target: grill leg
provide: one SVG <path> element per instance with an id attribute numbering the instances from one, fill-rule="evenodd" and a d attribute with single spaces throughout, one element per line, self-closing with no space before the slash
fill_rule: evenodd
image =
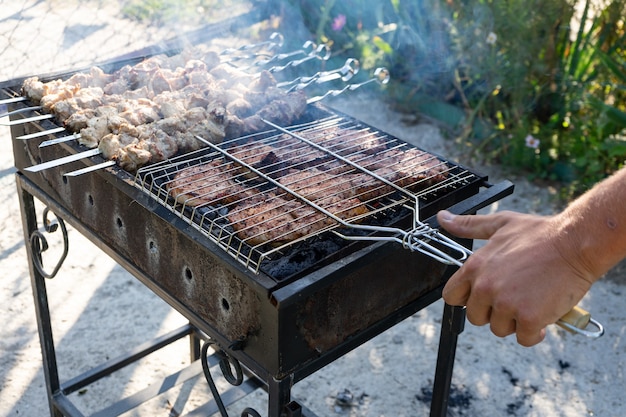
<path id="1" fill-rule="evenodd" d="M 292 378 L 288 376 L 284 379 L 278 380 L 271 378 L 268 382 L 268 417 L 280 417 L 284 416 L 285 406 L 289 404 L 291 400 L 291 396 Z"/>
<path id="2" fill-rule="evenodd" d="M 195 330 L 190 333 L 189 337 L 190 347 L 190 362 L 194 362 L 200 358 L 201 354 L 201 340 L 197 333 L 197 330 Z"/>
<path id="3" fill-rule="evenodd" d="M 46 288 L 45 279 L 35 266 L 33 256 L 40 256 L 34 253 L 29 242 L 31 234 L 37 230 L 37 221 L 34 200 L 33 196 L 21 188 L 19 179 L 17 185 L 20 198 L 20 207 L 30 272 L 33 295 L 43 362 L 43 369 L 46 385 L 50 413 L 52 417 L 62 417 L 62 413 L 55 405 L 54 396 L 60 393 L 60 383 L 53 337 L 49 307 Z"/>
<path id="4" fill-rule="evenodd" d="M 444 308 L 435 376 L 430 414 L 430 417 L 446 417 L 455 357 L 458 335 L 464 330 L 465 316 L 465 307 L 453 306 L 444 303 Z"/>

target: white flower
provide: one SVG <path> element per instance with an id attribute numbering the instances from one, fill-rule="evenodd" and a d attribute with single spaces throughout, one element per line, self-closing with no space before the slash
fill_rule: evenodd
<path id="1" fill-rule="evenodd" d="M 525 141 L 525 145 L 530 148 L 536 149 L 538 148 L 540 144 L 540 140 L 536 138 L 529 134 L 529 135 L 526 136 Z"/>
<path id="2" fill-rule="evenodd" d="M 486 43 L 490 45 L 494 45 L 495 44 L 497 40 L 497 36 L 494 32 L 490 32 L 487 37 L 486 39 Z"/>

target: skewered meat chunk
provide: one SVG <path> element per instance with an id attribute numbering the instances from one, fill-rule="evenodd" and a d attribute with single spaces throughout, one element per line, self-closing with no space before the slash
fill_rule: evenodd
<path id="1" fill-rule="evenodd" d="M 297 91 L 291 92 L 269 102 L 260 109 L 253 115 L 243 119 L 243 131 L 239 132 L 231 132 L 237 135 L 249 134 L 255 132 L 266 130 L 269 126 L 261 119 L 265 119 L 271 122 L 283 125 L 290 125 L 304 113 L 307 105 L 305 93 L 301 90 Z"/>
<path id="2" fill-rule="evenodd" d="M 58 100 L 50 105 L 50 110 L 63 123 L 71 116 L 86 109 L 94 109 L 101 105 L 104 92 L 101 87 L 89 87 L 77 90 L 73 96 L 64 100 Z"/>
<path id="3" fill-rule="evenodd" d="M 81 88 L 90 88 L 94 87 L 103 88 L 108 84 L 114 80 L 114 75 L 107 74 L 100 68 L 96 66 L 92 66 L 89 73 L 77 73 L 73 75 L 68 79 L 66 83 L 70 85 L 75 85 Z"/>
<path id="4" fill-rule="evenodd" d="M 22 93 L 27 96 L 33 101 L 40 104 L 42 99 L 46 96 L 50 95 L 51 96 L 48 101 L 51 105 L 56 100 L 72 97 L 74 91 L 79 89 L 75 86 L 69 85 L 61 80 L 56 80 L 44 83 L 39 80 L 38 77 L 30 77 L 23 82 L 22 89 Z"/>
<path id="5" fill-rule="evenodd" d="M 81 136 L 78 142 L 88 147 L 89 148 L 93 148 L 97 147 L 101 139 L 110 132 L 108 125 L 108 119 L 105 115 L 100 117 L 94 117 L 88 120 L 87 127 L 83 128 L 80 132 Z"/>
<path id="6" fill-rule="evenodd" d="M 151 144 L 145 141 L 135 141 L 131 144 L 119 149 L 115 159 L 124 170 L 132 171 L 145 164 L 149 161 L 152 155 L 150 148 Z"/>
<path id="7" fill-rule="evenodd" d="M 248 85 L 255 80 L 254 76 L 231 65 L 227 63 L 223 63 L 216 66 L 208 72 L 219 81 L 222 88 L 226 89 L 238 83 L 245 85 Z"/>
<path id="8" fill-rule="evenodd" d="M 40 101 L 46 93 L 45 90 L 46 85 L 43 82 L 39 81 L 38 77 L 30 77 L 25 80 L 22 85 L 22 94 L 30 98 L 34 103 L 39 103 Z M 60 79 L 58 82 L 62 82 Z"/>
<path id="9" fill-rule="evenodd" d="M 53 113 L 53 106 L 60 101 L 71 99 L 74 95 L 79 89 L 77 86 L 65 85 L 61 88 L 59 88 L 53 93 L 45 94 L 38 103 L 44 108 L 44 110 L 50 113 Z"/>
<path id="10" fill-rule="evenodd" d="M 73 132 L 78 132 L 83 129 L 87 127 L 89 120 L 95 117 L 96 111 L 91 109 L 87 109 L 82 111 L 71 114 L 64 122 L 64 126 L 68 129 Z"/>
<path id="11" fill-rule="evenodd" d="M 108 95 L 119 95 L 123 94 L 131 88 L 128 82 L 125 78 L 117 78 L 103 87 L 103 91 Z"/>
<path id="12" fill-rule="evenodd" d="M 100 141 L 98 147 L 102 153 L 104 157 L 108 159 L 112 159 L 117 156 L 120 149 L 121 148 L 138 142 L 138 139 L 134 136 L 124 133 L 117 134 L 111 133 L 107 133 Z"/>

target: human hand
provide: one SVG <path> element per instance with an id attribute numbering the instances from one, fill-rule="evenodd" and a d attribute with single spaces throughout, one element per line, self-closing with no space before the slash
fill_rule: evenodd
<path id="1" fill-rule="evenodd" d="M 488 240 L 486 244 L 467 259 L 462 267 L 450 278 L 443 291 L 443 299 L 450 305 L 466 305 L 467 319 L 474 325 L 484 325 L 489 323 L 492 333 L 501 337 L 516 333 L 518 343 L 524 346 L 532 346 L 544 340 L 546 326 L 555 322 L 577 304 L 590 288 L 593 280 L 577 254 L 575 237 L 562 232 L 561 219 L 557 216 L 545 217 L 505 211 L 489 215 L 456 216 L 444 210 L 437 215 L 439 225 L 457 237 Z"/>

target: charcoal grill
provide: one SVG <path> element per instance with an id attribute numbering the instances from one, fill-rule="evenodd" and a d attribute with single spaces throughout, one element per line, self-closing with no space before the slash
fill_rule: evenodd
<path id="1" fill-rule="evenodd" d="M 241 385 L 244 372 L 248 389 L 260 386 L 268 391 L 270 417 L 313 415 L 291 399 L 291 386 L 441 297 L 441 288 L 456 268 L 387 240 L 377 241 L 375 232 L 365 240 L 346 240 L 346 231 L 333 225 L 283 245 L 250 244 L 219 219 L 224 216 L 210 203 L 201 208 L 174 199 L 165 185 L 177 169 L 236 154 L 210 147 L 129 173 L 113 165 L 83 175 L 69 176 L 65 174 L 106 162 L 98 155 L 36 172 L 28 172 L 27 167 L 76 154 L 86 150 L 73 141 L 60 141 L 55 146 L 38 147 L 43 141 L 68 135 L 51 118 L 11 125 L 18 188 L 29 255 L 50 406 L 53 415 L 81 415 L 68 399 L 67 395 L 178 338 L 190 335 L 193 360 L 199 359 L 206 369 L 211 363 L 206 354 L 208 346 L 216 346 L 221 364 L 232 383 Z M 55 275 L 59 267 L 50 273 L 39 262 L 46 244 L 44 234 L 39 231 L 33 198 L 45 204 L 44 225 L 50 225 L 49 213 L 53 212 L 62 226 L 66 221 L 187 318 L 191 324 L 123 357 L 62 384 L 58 377 L 44 279 Z M 436 186 L 424 186 L 414 193 L 421 221 L 435 228 L 434 213 L 445 208 L 459 214 L 473 213 L 511 193 L 514 187 L 508 180 L 492 186 L 486 177 L 442 157 L 432 156 L 445 170 L 448 179 Z M 464 309 L 445 306 L 431 416 L 445 416 L 457 335 L 463 330 Z M 301 121 L 287 129 L 296 132 L 340 126 L 359 132 L 358 136 L 382 139 L 385 149 L 414 148 L 402 140 L 317 102 L 309 105 Z M 391 190 L 384 197 L 383 209 L 371 204 L 370 214 L 356 221 L 410 229 L 414 207 Z M 274 144 L 283 133 L 268 126 L 268 130 L 244 139 Z M 3 99 L 19 96 L 20 79 L 1 84 Z M 10 112 L 32 106 L 27 102 L 8 103 Z M 12 113 L 11 121 L 33 116 L 30 111 Z M 120 67 L 130 61 L 122 60 L 104 66 L 105 71 Z M 55 74 L 45 78 L 66 78 L 71 74 Z M 471 241 L 458 240 L 464 247 L 471 247 Z M 113 406 L 104 413 L 121 411 Z"/>

